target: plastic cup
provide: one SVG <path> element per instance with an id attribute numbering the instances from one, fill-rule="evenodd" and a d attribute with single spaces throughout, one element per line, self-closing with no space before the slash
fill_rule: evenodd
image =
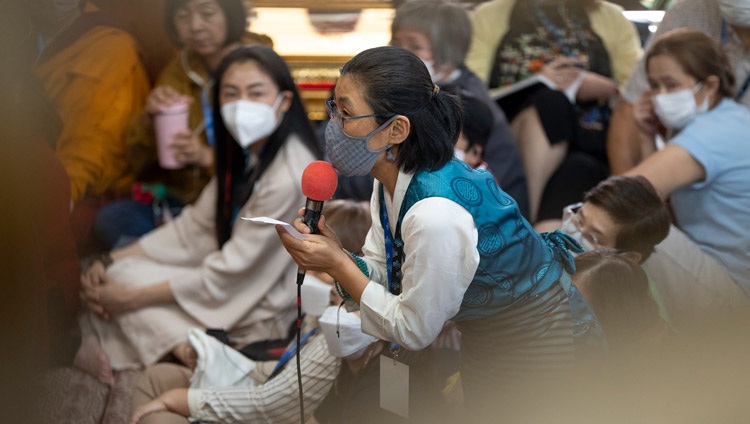
<path id="1" fill-rule="evenodd" d="M 189 105 L 185 103 L 177 103 L 163 110 L 154 116 L 154 124 L 156 135 L 158 159 L 160 166 L 165 169 L 178 169 L 185 166 L 175 159 L 174 151 L 170 147 L 175 134 L 180 131 L 189 129 Z"/>

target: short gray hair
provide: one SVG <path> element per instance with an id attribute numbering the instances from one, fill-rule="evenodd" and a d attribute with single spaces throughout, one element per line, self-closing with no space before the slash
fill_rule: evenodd
<path id="1" fill-rule="evenodd" d="M 407 28 L 422 32 L 431 40 L 433 59 L 436 66 L 447 64 L 457 67 L 463 64 L 471 42 L 472 34 L 472 27 L 467 11 L 458 4 L 443 0 L 414 0 L 406 3 L 397 9 L 391 28 L 392 37 L 399 30 Z"/>

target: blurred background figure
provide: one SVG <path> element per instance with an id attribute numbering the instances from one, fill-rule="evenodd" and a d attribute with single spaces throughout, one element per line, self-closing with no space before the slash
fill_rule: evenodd
<path id="1" fill-rule="evenodd" d="M 447 92 L 461 96 L 471 96 L 482 101 L 491 110 L 493 123 L 485 144 L 483 158 L 503 191 L 509 194 L 517 203 L 523 215 L 528 217 L 528 193 L 525 173 L 519 152 L 504 113 L 489 96 L 487 87 L 477 75 L 466 67 L 464 63 L 472 38 L 472 23 L 465 9 L 458 4 L 445 0 L 415 0 L 406 2 L 397 9 L 391 28 L 392 45 L 404 48 L 412 52 L 424 62 L 434 82 Z"/>
<path id="2" fill-rule="evenodd" d="M 180 213 L 182 207 L 195 201 L 203 188 L 213 174 L 215 136 L 211 105 L 211 90 L 217 66 L 223 57 L 241 44 L 258 44 L 271 45 L 270 38 L 247 32 L 247 13 L 241 0 L 168 0 L 165 7 L 164 22 L 167 34 L 179 51 L 161 72 L 146 102 L 144 114 L 132 122 L 127 138 L 131 168 L 139 184 L 135 185 L 130 199 L 121 200 L 106 206 L 96 215 L 95 234 L 105 249 L 126 244 Z M 187 125 L 176 132 L 170 140 L 162 140 L 167 146 L 169 161 L 162 159 L 169 167 L 160 166 L 154 122 L 156 115 L 173 113 L 188 108 Z"/>
<path id="3" fill-rule="evenodd" d="M 634 109 L 639 130 L 653 136 L 659 127 L 666 127 L 669 141 L 665 148 L 650 155 L 626 174 L 643 176 L 650 181 L 663 199 L 669 199 L 675 219 L 668 236 L 644 265 L 662 292 L 673 321 L 678 328 L 723 321 L 739 308 L 746 309 L 750 290 L 750 252 L 746 230 L 750 225 L 750 193 L 746 188 L 746 182 L 750 176 L 750 151 L 747 147 L 747 136 L 750 132 L 750 109 L 734 100 L 734 76 L 728 58 L 717 43 L 700 31 L 683 28 L 670 31 L 660 36 L 649 49 L 645 63 L 651 89 L 644 93 Z"/>
<path id="4" fill-rule="evenodd" d="M 40 423 L 42 406 L 40 398 L 44 373 L 54 366 L 70 363 L 78 343 L 75 318 L 79 307 L 79 264 L 70 223 L 70 181 L 54 150 L 62 125 L 55 109 L 47 99 L 44 87 L 34 78 L 31 69 L 36 58 L 37 39 L 30 33 L 31 17 L 28 1 L 13 0 L 0 3 L 0 48 L 3 52 L 0 62 L 0 90 L 3 94 L 0 111 L 0 179 L 3 183 L 0 210 L 3 218 L 0 224 L 0 265 L 4 272 L 0 280 L 0 319 L 3 323 L 0 337 L 3 341 L 0 357 L 0 405 L 11 422 Z"/>
<path id="5" fill-rule="evenodd" d="M 585 191 L 609 175 L 605 138 L 610 114 L 609 103 L 617 98 L 619 86 L 625 83 L 641 53 L 640 41 L 634 25 L 623 16 L 621 8 L 605 1 L 539 0 L 492 0 L 477 7 L 472 16 L 474 34 L 466 63 L 490 88 L 507 86 L 537 75 L 545 76 L 548 86 L 540 84 L 539 89 L 527 92 L 504 107 L 523 158 L 529 190 L 531 223 L 555 218 L 563 206 L 579 201 Z"/>
<path id="6" fill-rule="evenodd" d="M 668 333 L 668 327 L 659 315 L 658 307 L 649 293 L 649 282 L 646 274 L 637 262 L 632 261 L 627 255 L 611 250 L 596 250 L 583 253 L 576 257 L 576 272 L 571 279 L 583 296 L 603 328 L 609 354 L 617 356 L 633 354 L 665 339 Z"/>
<path id="7" fill-rule="evenodd" d="M 82 250 L 91 249 L 90 238 L 95 212 L 103 204 L 128 193 L 134 177 L 129 170 L 129 156 L 125 141 L 127 129 L 132 119 L 140 113 L 148 93 L 149 83 L 138 53 L 136 41 L 123 24 L 114 17 L 100 10 L 94 1 L 67 0 L 63 1 L 35 0 L 27 4 L 32 12 L 34 27 L 44 42 L 44 47 L 34 67 L 34 73 L 43 84 L 46 93 L 61 118 L 62 130 L 56 142 L 56 153 L 63 164 L 70 179 L 74 230 Z"/>
<path id="8" fill-rule="evenodd" d="M 475 169 L 483 169 L 487 170 L 489 166 L 483 159 L 485 149 L 493 127 L 493 117 L 486 103 L 470 95 L 464 93 L 461 97 L 461 102 L 463 107 L 464 119 L 461 132 L 455 146 L 455 153 L 456 157 L 464 161 L 471 167 Z"/>
<path id="9" fill-rule="evenodd" d="M 668 9 L 651 40 L 651 44 L 661 35 L 673 29 L 683 27 L 697 30 L 704 33 L 721 46 L 727 55 L 736 80 L 731 97 L 745 105 L 750 105 L 750 27 L 750 2 L 746 0 L 681 0 Z M 649 85 L 644 60 L 640 60 L 623 93 L 623 101 L 619 102 L 613 113 L 611 129 L 607 137 L 608 156 L 613 174 L 622 174 L 636 165 L 657 149 L 654 134 L 644 133 L 638 130 L 633 109 L 644 92 L 648 91 Z"/>

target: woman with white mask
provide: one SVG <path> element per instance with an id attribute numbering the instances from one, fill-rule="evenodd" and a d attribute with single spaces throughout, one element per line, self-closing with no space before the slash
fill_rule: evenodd
<path id="1" fill-rule="evenodd" d="M 675 220 L 667 238 L 656 247 L 656 252 L 645 264 L 645 268 L 659 285 L 667 303 L 672 304 L 670 315 L 689 317 L 704 325 L 747 303 L 747 295 L 750 291 L 750 244 L 747 233 L 750 222 L 750 193 L 747 189 L 747 182 L 750 178 L 750 150 L 747 145 L 750 128 L 750 110 L 734 100 L 734 77 L 727 58 L 718 45 L 703 33 L 694 30 L 676 29 L 665 34 L 656 40 L 646 56 L 646 68 L 651 89 L 645 97 L 651 100 L 637 103 L 634 112 L 642 131 L 654 131 L 663 126 L 671 136 L 665 148 L 651 155 L 626 174 L 645 176 L 663 199 L 670 198 Z"/>
<path id="2" fill-rule="evenodd" d="M 119 200 L 105 207 L 96 215 L 95 230 L 97 240 L 107 248 L 121 247 L 155 228 L 163 222 L 179 214 L 183 207 L 194 202 L 213 175 L 214 167 L 215 124 L 212 115 L 211 92 L 218 64 L 230 51 L 244 44 L 272 45 L 268 37 L 247 31 L 247 12 L 242 0 L 170 0 L 164 2 L 164 28 L 170 40 L 179 50 L 160 72 L 145 103 L 143 116 L 131 123 L 126 139 L 129 164 L 137 182 L 132 198 Z M 164 141 L 167 148 L 157 155 L 157 121 L 162 117 L 187 110 L 187 122 Z"/>
<path id="3" fill-rule="evenodd" d="M 228 55 L 218 67 L 213 106 L 217 139 L 215 176 L 202 192 L 198 200 L 173 221 L 147 234 L 129 246 L 115 251 L 93 264 L 81 278 L 95 334 L 113 370 L 151 365 L 170 353 L 182 362 L 189 362 L 184 351 L 189 327 L 226 329 L 231 342 L 242 345 L 255 341 L 280 338 L 286 335 L 295 313 L 296 267 L 277 240 L 273 227 L 242 222 L 238 218 L 244 216 L 265 216 L 287 221 L 292 220 L 305 199 L 299 184 L 304 167 L 321 155 L 292 78 L 284 61 L 269 48 L 258 46 L 240 47 Z M 95 346 L 89 338 L 88 350 Z"/>

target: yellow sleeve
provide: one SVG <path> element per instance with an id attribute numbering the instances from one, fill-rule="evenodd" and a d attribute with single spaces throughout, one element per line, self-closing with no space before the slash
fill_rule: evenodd
<path id="1" fill-rule="evenodd" d="M 508 22 L 515 0 L 495 0 L 479 5 L 471 15 L 472 27 L 472 42 L 465 61 L 466 66 L 478 76 L 487 85 L 498 45 L 508 29 Z"/>
<path id="2" fill-rule="evenodd" d="M 130 35 L 112 28 L 100 27 L 94 29 L 77 41 L 79 48 L 71 48 L 70 57 L 64 52 L 52 62 L 62 61 L 63 69 L 56 71 L 58 75 L 56 87 L 48 87 L 48 92 L 52 89 L 51 97 L 55 98 L 64 125 L 62 133 L 58 141 L 57 152 L 67 171 L 71 181 L 71 198 L 76 201 L 88 196 L 100 195 L 110 190 L 125 192 L 133 181 L 128 171 L 128 156 L 124 140 L 130 122 L 142 109 L 149 87 L 148 80 L 136 51 L 135 42 Z"/>
<path id="3" fill-rule="evenodd" d="M 155 134 L 150 116 L 144 111 L 132 121 L 126 138 L 126 142 L 131 158 L 131 167 L 137 179 L 143 173 L 156 167 L 158 162 Z M 201 95 L 201 88 L 191 81 L 183 69 L 178 52 L 160 73 L 153 87 L 170 86 L 180 93 L 193 97 L 193 102 L 190 107 L 190 113 L 189 124 L 191 129 L 197 128 L 203 120 L 203 115 Z M 204 130 L 199 137 L 204 144 L 209 144 Z"/>
<path id="4" fill-rule="evenodd" d="M 620 88 L 624 87 L 639 60 L 642 54 L 640 39 L 634 24 L 626 19 L 622 13 L 623 9 L 619 6 L 608 2 L 602 2 L 597 10 L 592 12 L 590 18 L 593 31 L 601 37 L 605 48 L 608 52 L 613 73 L 612 77 Z"/>

